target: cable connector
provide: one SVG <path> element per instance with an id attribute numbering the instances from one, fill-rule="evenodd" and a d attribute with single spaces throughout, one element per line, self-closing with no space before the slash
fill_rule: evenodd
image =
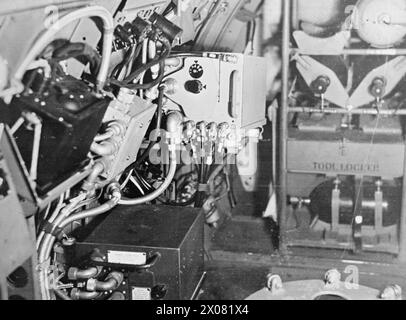
<path id="1" fill-rule="evenodd" d="M 173 23 L 167 19 L 155 12 L 149 19 L 153 26 L 159 29 L 163 34 L 166 39 L 171 43 L 172 43 L 181 36 L 183 30 Z M 163 40 L 161 36 L 159 41 Z"/>

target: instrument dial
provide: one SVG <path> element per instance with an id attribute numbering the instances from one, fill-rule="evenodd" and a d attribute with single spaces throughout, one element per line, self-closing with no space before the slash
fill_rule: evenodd
<path id="1" fill-rule="evenodd" d="M 202 77 L 204 72 L 203 67 L 196 61 L 190 68 L 189 70 L 190 76 L 196 79 L 198 79 Z"/>

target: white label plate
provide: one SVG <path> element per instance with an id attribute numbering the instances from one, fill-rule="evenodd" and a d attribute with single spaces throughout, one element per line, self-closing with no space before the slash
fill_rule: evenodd
<path id="1" fill-rule="evenodd" d="M 132 300 L 152 300 L 151 294 L 151 290 L 152 289 L 148 288 L 132 287 Z"/>
<path id="2" fill-rule="evenodd" d="M 133 265 L 137 266 L 146 264 L 147 258 L 146 253 L 138 252 L 113 251 L 108 250 L 110 251 L 107 251 L 107 259 L 108 263 L 118 264 L 129 265 Z"/>

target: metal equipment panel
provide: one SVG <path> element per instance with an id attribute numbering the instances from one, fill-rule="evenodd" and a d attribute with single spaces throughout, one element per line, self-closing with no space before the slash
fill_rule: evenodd
<path id="1" fill-rule="evenodd" d="M 120 289 L 127 293 L 126 298 L 132 301 L 134 292 L 136 296 L 149 288 L 153 294 L 158 286 L 166 287 L 166 294 L 162 298 L 166 300 L 181 299 L 191 299 L 203 275 L 203 266 L 204 262 L 203 253 L 203 218 L 198 209 L 186 208 L 144 205 L 136 207 L 119 207 L 113 210 L 109 216 L 97 225 L 93 230 L 87 229 L 81 232 L 83 238 L 77 245 L 77 256 L 80 260 L 97 248 L 107 259 L 108 251 L 122 252 L 145 253 L 149 259 L 157 253 L 162 256 L 154 265 L 142 272 L 137 271 L 141 266 L 134 265 L 111 263 L 107 260 L 100 264 L 112 269 L 125 270 L 127 279 L 125 287 Z"/>

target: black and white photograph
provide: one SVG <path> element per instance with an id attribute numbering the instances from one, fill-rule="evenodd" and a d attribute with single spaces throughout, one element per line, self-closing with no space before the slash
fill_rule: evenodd
<path id="1" fill-rule="evenodd" d="M 146 311 L 145 319 L 260 319 L 260 303 L 268 309 L 277 301 L 354 300 L 390 301 L 406 299 L 406 73 L 406 0 L 0 0 L 0 300 L 17 300 L 14 309 L 26 301 L 54 301 L 65 311 L 64 300 L 88 301 L 132 301 L 129 308 Z"/>

